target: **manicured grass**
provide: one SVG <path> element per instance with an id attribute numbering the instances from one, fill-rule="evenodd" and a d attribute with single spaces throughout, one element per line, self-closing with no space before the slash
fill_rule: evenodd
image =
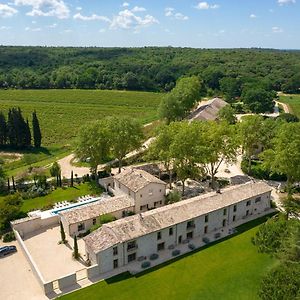
<path id="1" fill-rule="evenodd" d="M 42 197 L 38 197 L 31 199 L 24 200 L 23 204 L 20 211 L 26 212 L 42 208 L 48 205 L 51 205 L 57 202 L 66 201 L 72 200 L 84 195 L 91 194 L 95 194 L 99 195 L 102 191 L 101 189 L 89 183 L 83 183 L 74 187 L 62 188 L 58 188 L 49 194 Z M 3 201 L 4 197 L 0 197 L 0 202 Z"/>
<path id="2" fill-rule="evenodd" d="M 284 103 L 288 104 L 292 111 L 292 113 L 300 118 L 300 95 L 286 95 L 284 96 L 280 96 L 280 101 Z"/>
<path id="3" fill-rule="evenodd" d="M 162 94 L 145 92 L 111 91 L 93 90 L 0 90 L 0 96 L 1 110 L 7 111 L 10 107 L 21 107 L 25 117 L 28 117 L 30 121 L 32 111 L 36 110 L 39 118 L 43 137 L 43 146 L 69 144 L 76 135 L 80 126 L 88 122 L 108 116 L 117 115 L 115 116 L 126 115 L 136 118 L 145 124 L 157 119 L 157 108 L 161 98 Z"/>
<path id="4" fill-rule="evenodd" d="M 158 268 L 148 271 L 141 275 L 136 276 L 132 276 L 127 273 L 114 277 L 73 293 L 61 297 L 60 300 L 66 300 L 79 299 L 83 300 L 104 299 L 120 299 L 124 300 L 141 299 L 170 299 L 174 300 L 189 299 L 197 299 L 213 300 L 218 299 L 227 300 L 247 300 L 258 299 L 257 294 L 261 278 L 267 271 L 276 264 L 275 260 L 264 254 L 259 254 L 256 247 L 252 245 L 251 240 L 258 228 L 258 224 L 263 220 L 258 220 L 245 225 L 240 228 L 241 233 L 202 250 L 198 251 Z"/>

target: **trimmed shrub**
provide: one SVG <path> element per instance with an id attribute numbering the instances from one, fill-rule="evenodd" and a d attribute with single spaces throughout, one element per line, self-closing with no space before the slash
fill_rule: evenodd
<path id="1" fill-rule="evenodd" d="M 172 256 L 177 256 L 181 253 L 179 249 L 176 249 L 172 251 Z"/>
<path id="2" fill-rule="evenodd" d="M 143 263 L 142 261 L 141 268 L 146 269 L 144 268 L 149 268 L 151 265 L 152 264 L 148 261 L 144 261 Z"/>
<path id="3" fill-rule="evenodd" d="M 201 240 L 206 244 L 210 242 L 210 239 L 206 237 L 205 237 Z"/>
<path id="4" fill-rule="evenodd" d="M 170 250 L 172 250 L 176 247 L 173 245 L 174 244 L 168 246 L 169 251 Z"/>
<path id="5" fill-rule="evenodd" d="M 152 253 L 154 254 L 151 254 L 149 258 L 151 259 L 149 260 L 154 260 L 158 259 L 159 255 L 156 253 Z"/>
<path id="6" fill-rule="evenodd" d="M 16 240 L 14 233 L 15 232 L 10 232 L 6 233 L 3 237 L 3 242 L 8 243 L 6 242 L 10 242 Z"/>
<path id="7" fill-rule="evenodd" d="M 195 245 L 190 243 L 189 245 L 188 243 L 188 247 L 190 250 L 194 250 L 196 248 Z"/>

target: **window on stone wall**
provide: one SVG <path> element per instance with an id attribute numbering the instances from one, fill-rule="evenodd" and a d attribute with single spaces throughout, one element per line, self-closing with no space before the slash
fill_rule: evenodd
<path id="1" fill-rule="evenodd" d="M 234 205 L 233 210 L 235 213 L 237 210 L 237 205 Z"/>
<path id="2" fill-rule="evenodd" d="M 225 227 L 226 225 L 226 220 L 225 218 L 222 222 L 222 226 Z"/>
<path id="3" fill-rule="evenodd" d="M 226 215 L 227 214 L 227 210 L 226 207 L 223 211 L 223 215 Z"/>
<path id="4" fill-rule="evenodd" d="M 207 215 L 205 215 L 205 222 L 207 223 L 209 219 L 209 216 Z"/>
<path id="5" fill-rule="evenodd" d="M 115 259 L 113 262 L 113 267 L 114 269 L 118 268 L 118 259 Z"/>
<path id="6" fill-rule="evenodd" d="M 163 241 L 161 244 L 160 242 L 157 246 L 157 251 L 160 251 L 165 249 L 165 244 Z"/>
<path id="7" fill-rule="evenodd" d="M 255 200 L 255 203 L 261 202 L 261 197 L 257 197 Z"/>
<path id="8" fill-rule="evenodd" d="M 132 261 L 135 261 L 136 259 L 136 253 L 131 253 L 133 254 L 128 255 L 128 263 Z"/>
<path id="9" fill-rule="evenodd" d="M 233 222 L 235 222 L 236 218 L 235 214 L 233 217 Z"/>
<path id="10" fill-rule="evenodd" d="M 93 225 L 95 225 L 97 221 L 96 218 L 93 218 Z"/>
<path id="11" fill-rule="evenodd" d="M 169 228 L 169 236 L 172 236 L 173 234 L 173 228 L 171 228 L 173 227 Z"/>
<path id="12" fill-rule="evenodd" d="M 113 247 L 113 255 L 118 255 L 118 247 Z"/>
<path id="13" fill-rule="evenodd" d="M 161 232 L 158 232 L 157 235 L 157 240 L 160 240 L 162 237 Z"/>
<path id="14" fill-rule="evenodd" d="M 208 226 L 205 226 L 204 229 L 204 230 L 205 235 L 208 231 Z"/>
<path id="15" fill-rule="evenodd" d="M 78 231 L 81 231 L 85 229 L 85 224 L 84 223 L 80 223 L 79 225 L 78 223 Z"/>
<path id="16" fill-rule="evenodd" d="M 246 202 L 246 206 L 250 206 L 251 204 L 251 200 L 249 200 Z"/>

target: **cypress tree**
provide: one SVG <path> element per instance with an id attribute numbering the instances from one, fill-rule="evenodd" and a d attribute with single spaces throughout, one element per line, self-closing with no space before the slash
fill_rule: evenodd
<path id="1" fill-rule="evenodd" d="M 77 241 L 77 237 L 75 234 L 74 239 L 74 250 L 73 255 L 75 259 L 78 259 L 79 257 L 78 245 Z"/>
<path id="2" fill-rule="evenodd" d="M 14 176 L 12 176 L 12 178 L 13 190 L 16 191 L 15 181 L 14 180 Z"/>
<path id="3" fill-rule="evenodd" d="M 29 125 L 28 118 L 26 122 L 25 133 L 25 143 L 27 147 L 30 146 L 31 146 L 31 134 Z"/>
<path id="4" fill-rule="evenodd" d="M 5 117 L 3 113 L 1 111 L 0 114 L 0 146 L 2 146 L 6 144 L 7 136 L 7 126 Z"/>
<path id="5" fill-rule="evenodd" d="M 35 110 L 32 115 L 32 119 L 33 133 L 34 145 L 37 149 L 38 148 L 42 145 L 41 144 L 42 137 L 40 128 L 39 123 L 36 112 Z"/>
<path id="6" fill-rule="evenodd" d="M 66 238 L 63 225 L 61 221 L 60 222 L 60 226 L 61 240 L 64 244 L 66 240 Z"/>
<path id="7" fill-rule="evenodd" d="M 71 187 L 75 186 L 74 185 L 73 171 L 71 171 Z"/>
<path id="8" fill-rule="evenodd" d="M 8 142 L 11 147 L 16 147 L 17 145 L 17 137 L 16 130 L 14 124 L 14 111 L 13 109 L 9 109 L 8 115 L 7 126 L 7 134 Z"/>

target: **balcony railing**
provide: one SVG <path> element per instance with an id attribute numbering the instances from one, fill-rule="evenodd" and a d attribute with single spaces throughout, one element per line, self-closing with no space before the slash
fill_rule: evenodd
<path id="1" fill-rule="evenodd" d="M 195 228 L 195 224 L 188 224 L 187 227 L 187 229 L 194 229 Z"/>

